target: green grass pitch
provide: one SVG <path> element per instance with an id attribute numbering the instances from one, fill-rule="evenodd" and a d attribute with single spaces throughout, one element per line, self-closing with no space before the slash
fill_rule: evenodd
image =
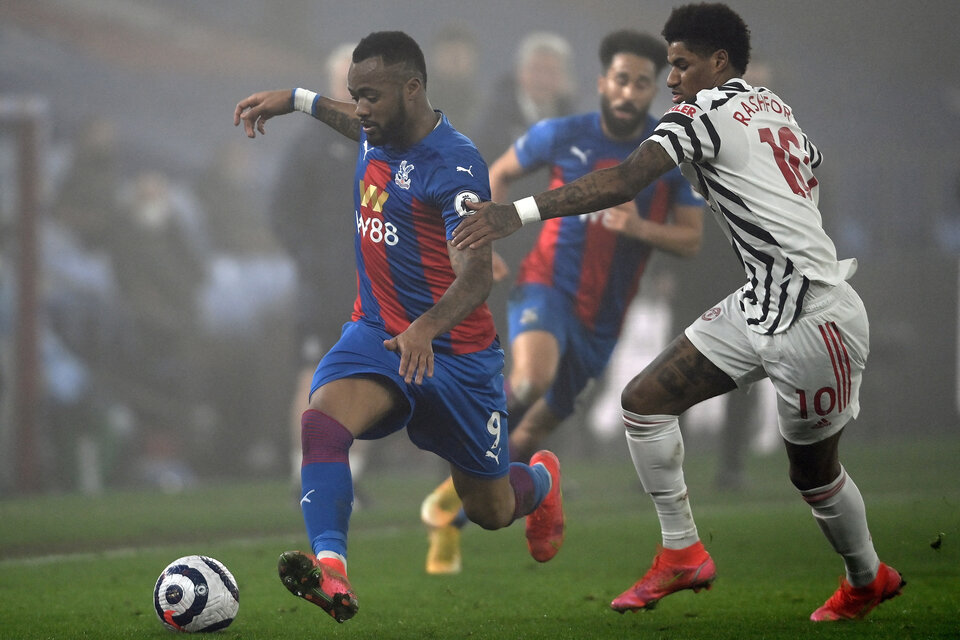
<path id="1" fill-rule="evenodd" d="M 903 572 L 908 583 L 903 595 L 882 605 L 862 622 L 813 624 L 806 618 L 836 587 L 842 567 L 786 478 L 783 454 L 750 459 L 751 486 L 741 493 L 718 493 L 711 488 L 714 455 L 707 451 L 687 451 L 687 479 L 700 532 L 719 569 L 712 591 L 678 593 L 663 600 L 655 610 L 621 615 L 608 610 L 609 601 L 646 571 L 660 536 L 651 503 L 641 492 L 626 452 L 564 465 L 568 521 L 566 545 L 556 559 L 541 566 L 527 556 L 520 524 L 492 533 L 471 526 L 464 534 L 464 573 L 454 577 L 428 576 L 422 571 L 427 538 L 418 518 L 419 502 L 440 478 L 437 474 L 369 473 L 363 480 L 373 505 L 354 514 L 350 544 L 350 574 L 361 604 L 357 617 L 340 626 L 312 605 L 291 596 L 276 578 L 276 558 L 284 549 L 305 547 L 305 537 L 290 487 L 280 482 L 217 485 L 171 495 L 149 492 L 115 492 L 101 497 L 55 496 L 0 500 L 0 639 L 170 638 L 152 611 L 152 588 L 164 565 L 183 554 L 202 553 L 222 560 L 238 579 L 242 601 L 236 622 L 215 637 L 246 640 L 274 638 L 431 639 L 673 639 L 960 638 L 960 441 L 874 445 L 848 442 L 843 453 L 845 464 L 865 495 L 873 537 L 881 557 Z"/>

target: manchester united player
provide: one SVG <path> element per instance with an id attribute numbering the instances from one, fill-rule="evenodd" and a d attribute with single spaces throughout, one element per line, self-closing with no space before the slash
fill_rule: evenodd
<path id="1" fill-rule="evenodd" d="M 611 603 L 618 612 L 652 607 L 662 598 L 681 589 L 709 588 L 717 570 L 697 535 L 682 468 L 684 450 L 677 416 L 695 404 L 767 376 L 778 393 L 779 425 L 789 461 L 789 476 L 847 570 L 839 589 L 810 615 L 814 622 L 863 617 L 880 603 L 899 594 L 904 583 L 899 572 L 879 560 L 869 533 L 862 495 L 839 461 L 838 445 L 844 425 L 859 414 L 859 388 L 869 348 L 868 319 L 860 298 L 846 280 L 855 272 L 855 260 L 838 260 L 833 242 L 823 230 L 817 205 L 819 185 L 813 173 L 822 156 L 799 126 L 790 107 L 772 91 L 743 82 L 750 51 L 749 31 L 740 16 L 723 4 L 697 4 L 675 8 L 663 29 L 671 69 L 667 81 L 675 104 L 652 133 L 623 163 L 510 205 L 481 205 L 483 212 L 465 219 L 453 236 L 456 246 L 475 248 L 518 229 L 525 222 L 575 215 L 612 206 L 632 197 L 659 176 L 679 165 L 683 173 L 706 199 L 746 271 L 747 283 L 703 314 L 627 385 L 621 396 L 629 450 L 645 490 L 653 500 L 661 525 L 662 547 L 648 573 Z"/>
<path id="2" fill-rule="evenodd" d="M 313 378 L 309 409 L 302 414 L 302 511 L 313 554 L 293 551 L 280 555 L 279 572 L 287 589 L 319 606 L 340 622 L 353 617 L 359 605 L 347 577 L 347 532 L 353 496 L 347 451 L 355 438 L 380 438 L 405 427 L 413 443 L 446 459 L 468 517 L 486 529 L 499 529 L 526 515 L 529 551 L 539 560 L 559 547 L 563 534 L 559 463 L 551 452 L 537 452 L 529 465 L 509 462 L 502 370 L 503 358 L 492 317 L 484 302 L 492 283 L 491 249 L 455 249 L 449 239 L 461 216 L 469 213 L 463 203 L 489 198 L 488 170 L 472 142 L 452 128 L 445 116 L 431 107 L 426 94 L 427 75 L 423 55 L 417 43 L 402 32 L 373 32 L 354 49 L 347 83 L 353 102 L 338 102 L 301 89 L 257 93 L 239 102 L 233 118 L 253 138 L 269 118 L 296 110 L 305 111 L 358 143 L 353 212 L 342 212 L 355 229 L 358 293 L 351 321 L 345 325 L 340 339 L 322 359 Z"/>

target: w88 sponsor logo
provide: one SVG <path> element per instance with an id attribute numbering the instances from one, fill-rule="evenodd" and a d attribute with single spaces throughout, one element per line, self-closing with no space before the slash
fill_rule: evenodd
<path id="1" fill-rule="evenodd" d="M 396 226 L 389 222 L 385 223 L 379 218 L 365 218 L 361 212 L 356 212 L 357 231 L 361 238 L 366 238 L 372 242 L 377 243 L 384 243 L 389 246 L 394 246 L 399 242 L 399 238 Z"/>

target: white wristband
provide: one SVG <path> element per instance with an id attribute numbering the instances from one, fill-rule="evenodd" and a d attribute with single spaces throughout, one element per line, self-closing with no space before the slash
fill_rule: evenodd
<path id="1" fill-rule="evenodd" d="M 523 225 L 533 222 L 537 222 L 541 221 L 541 214 L 533 196 L 529 196 L 513 203 L 517 211 L 519 217 Z"/>
<path id="2" fill-rule="evenodd" d="M 298 111 L 313 115 L 314 102 L 318 98 L 318 94 L 312 91 L 301 88 L 297 88 L 293 90 L 293 108 Z"/>

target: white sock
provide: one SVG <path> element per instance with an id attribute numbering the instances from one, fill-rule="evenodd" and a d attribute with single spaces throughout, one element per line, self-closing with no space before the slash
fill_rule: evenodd
<path id="1" fill-rule="evenodd" d="M 846 577 L 851 586 L 858 587 L 867 585 L 876 577 L 879 566 L 879 559 L 875 551 L 867 525 L 865 505 L 859 489 L 841 466 L 841 472 L 837 479 L 826 486 L 800 492 L 803 498 L 811 507 L 813 515 L 822 531 L 836 552 L 842 556 L 846 567 Z"/>
<path id="2" fill-rule="evenodd" d="M 660 521 L 663 547 L 669 549 L 682 549 L 697 542 L 699 537 L 690 506 L 683 473 L 684 447 L 677 416 L 663 415 L 645 416 L 622 410 L 629 450 L 642 485 L 653 501 Z"/>

